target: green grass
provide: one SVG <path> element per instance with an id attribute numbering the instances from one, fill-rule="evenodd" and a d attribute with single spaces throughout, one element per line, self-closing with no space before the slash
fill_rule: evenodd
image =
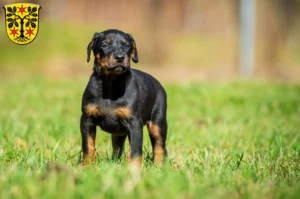
<path id="1" fill-rule="evenodd" d="M 159 168 L 150 162 L 151 151 L 150 144 L 146 131 L 144 131 L 144 156 L 141 177 L 128 167 L 124 157 L 120 162 L 111 162 L 110 158 L 111 148 L 109 135 L 98 130 L 96 146 L 98 155 L 93 166 L 83 169 L 77 166 L 80 150 L 80 140 L 79 124 L 81 96 L 88 79 L 48 80 L 34 78 L 25 80 L 15 79 L 0 79 L 0 198 L 300 198 L 300 86 L 265 82 L 260 81 L 252 82 L 238 81 L 226 83 L 199 83 L 176 85 L 165 85 L 168 95 L 168 116 L 169 126 L 168 143 L 169 158 L 165 167 Z"/>

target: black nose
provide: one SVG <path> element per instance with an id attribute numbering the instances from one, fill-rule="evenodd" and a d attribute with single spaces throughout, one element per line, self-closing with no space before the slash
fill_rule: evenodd
<path id="1" fill-rule="evenodd" d="M 114 56 L 116 57 L 115 58 L 117 61 L 118 62 L 120 63 L 124 61 L 125 56 L 122 54 L 118 54 Z"/>

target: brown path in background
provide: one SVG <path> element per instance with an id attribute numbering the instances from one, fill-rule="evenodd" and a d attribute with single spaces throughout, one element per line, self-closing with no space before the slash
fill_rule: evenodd
<path id="1" fill-rule="evenodd" d="M 149 66 L 141 67 L 140 68 L 140 64 L 134 66 L 134 68 L 141 70 L 150 74 L 155 77 L 160 81 L 169 83 L 176 82 L 199 81 L 207 80 L 209 81 L 228 80 L 239 77 L 237 70 L 234 66 L 225 65 L 217 67 L 199 67 L 175 66 L 171 67 L 167 66 L 160 66 L 153 67 Z M 45 75 L 50 78 L 61 78 L 70 77 L 68 78 L 77 77 L 90 76 L 92 69 L 91 64 L 86 64 L 84 68 L 82 62 L 65 63 L 59 62 L 50 63 L 45 67 L 41 69 L 40 73 Z M 284 70 L 280 70 L 280 68 L 277 68 L 271 71 L 267 70 L 258 70 L 254 76 L 255 78 L 280 81 L 285 82 L 300 82 L 300 68 L 294 67 L 289 69 L 285 68 Z"/>
<path id="2" fill-rule="evenodd" d="M 193 67 L 189 68 L 183 67 L 184 68 L 173 67 L 175 68 L 165 67 L 144 67 L 140 68 L 136 67 L 134 68 L 141 70 L 150 74 L 159 80 L 165 82 L 180 82 L 193 81 L 210 80 L 208 79 L 215 80 L 226 80 L 234 77 L 234 71 L 227 68 L 219 68 L 221 69 L 215 68 L 209 69 L 197 68 Z M 75 77 L 90 76 L 92 69 L 76 68 L 53 68 L 47 69 L 41 72 L 50 78 L 54 78 Z"/>
<path id="3" fill-rule="evenodd" d="M 160 81 L 168 83 L 176 83 L 194 81 L 218 81 L 234 79 L 239 77 L 237 71 L 235 67 L 226 65 L 217 67 L 193 67 L 181 66 L 183 67 L 175 66 L 171 67 L 167 66 L 162 66 L 150 67 L 152 66 L 140 67 L 139 63 L 138 65 L 134 65 L 134 68 L 141 70 L 150 74 L 156 78 Z M 4 70 L 0 70 L 0 77 L 3 78 L 19 77 L 24 78 L 32 76 L 45 76 L 46 78 L 53 79 L 75 78 L 82 77 L 90 77 L 92 70 L 92 64 L 85 64 L 81 62 L 73 61 L 74 62 L 58 60 L 48 61 L 47 64 L 37 70 L 33 69 L 25 69 L 21 66 L 16 67 L 11 71 Z M 281 70 L 279 69 L 271 71 L 259 71 L 255 74 L 254 78 L 272 80 L 284 82 L 291 82 L 300 83 L 300 68 L 292 68 L 288 69 Z"/>

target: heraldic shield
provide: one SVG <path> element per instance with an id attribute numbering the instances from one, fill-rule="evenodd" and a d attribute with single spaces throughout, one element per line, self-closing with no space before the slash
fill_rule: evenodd
<path id="1" fill-rule="evenodd" d="M 16 3 L 12 4 L 8 4 L 3 7 L 5 10 L 6 31 L 8 36 L 13 42 L 18 44 L 23 45 L 27 44 L 33 41 L 36 37 L 38 33 L 39 25 L 39 9 L 41 8 L 39 5 L 30 3 Z"/>

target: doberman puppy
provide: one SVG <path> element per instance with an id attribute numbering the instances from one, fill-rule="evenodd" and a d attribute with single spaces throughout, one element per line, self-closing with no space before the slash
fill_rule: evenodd
<path id="1" fill-rule="evenodd" d="M 165 90 L 155 78 L 148 74 L 130 67 L 130 60 L 136 63 L 138 62 L 138 54 L 135 41 L 131 35 L 115 29 L 111 29 L 100 33 L 95 33 L 87 49 L 87 60 L 89 63 L 91 51 L 94 53 L 94 62 L 93 71 L 82 98 L 82 113 L 80 126 L 82 138 L 83 164 L 88 164 L 92 162 L 94 158 L 95 150 L 96 126 L 100 126 L 101 129 L 111 134 L 112 146 L 113 148 L 112 159 L 119 159 L 123 153 L 125 140 L 127 136 L 130 144 L 130 151 L 127 157 L 129 162 L 134 161 L 140 167 L 142 162 L 143 126 L 147 124 L 153 150 L 153 158 L 155 163 L 162 164 L 167 156 L 166 144 L 167 132 L 167 122 L 166 118 L 167 102 L 167 98 Z"/>

